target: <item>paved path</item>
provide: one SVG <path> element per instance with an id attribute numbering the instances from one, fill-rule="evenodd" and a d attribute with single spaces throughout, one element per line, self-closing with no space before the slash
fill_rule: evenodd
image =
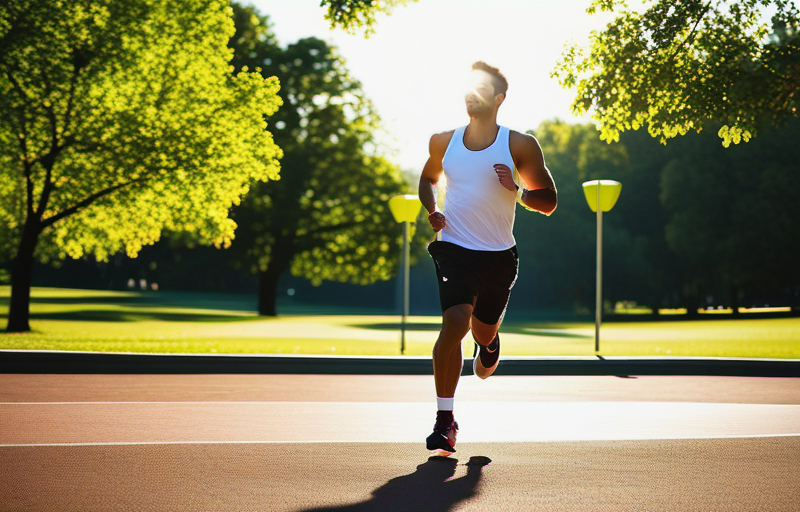
<path id="1" fill-rule="evenodd" d="M 121 510 L 252 510 L 299 511 L 320 509 L 349 511 L 448 510 L 755 510 L 800 511 L 800 379 L 708 377 L 497 377 L 484 381 L 464 376 L 456 400 L 456 415 L 461 425 L 457 454 L 449 459 L 430 459 L 420 441 L 429 433 L 435 408 L 431 400 L 431 376 L 188 375 L 0 375 L 0 510 Z"/>

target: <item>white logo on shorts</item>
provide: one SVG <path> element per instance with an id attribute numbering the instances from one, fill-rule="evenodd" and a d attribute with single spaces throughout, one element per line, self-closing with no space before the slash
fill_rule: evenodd
<path id="1" fill-rule="evenodd" d="M 448 278 L 443 276 L 442 279 L 444 282 L 448 281 Z"/>

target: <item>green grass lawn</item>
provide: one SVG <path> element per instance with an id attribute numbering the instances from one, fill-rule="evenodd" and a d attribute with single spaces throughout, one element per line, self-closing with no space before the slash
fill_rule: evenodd
<path id="1" fill-rule="evenodd" d="M 0 349 L 101 351 L 106 352 L 314 354 L 365 355 L 398 355 L 400 345 L 400 318 L 396 315 L 375 315 L 340 312 L 336 314 L 304 314 L 296 312 L 273 318 L 260 317 L 245 309 L 251 305 L 240 297 L 193 294 L 121 292 L 34 288 L 31 306 L 33 332 L 17 334 L 0 333 Z M 620 356 L 675 356 L 800 358 L 800 318 L 748 319 L 606 323 L 601 330 L 601 355 Z M 594 323 L 553 323 L 509 321 L 501 329 L 504 355 L 554 356 L 594 356 Z M 414 316 L 409 318 L 406 339 L 406 355 L 429 355 L 438 332 L 440 318 L 436 316 Z M 5 325 L 10 291 L 9 286 L 0 286 L 0 317 Z M 469 337 L 464 343 L 465 356 L 473 354 Z"/>

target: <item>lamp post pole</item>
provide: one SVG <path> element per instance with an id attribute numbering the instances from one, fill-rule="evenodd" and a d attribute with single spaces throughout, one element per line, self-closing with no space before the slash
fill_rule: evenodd
<path id="1" fill-rule="evenodd" d="M 410 275 L 410 239 L 411 233 L 409 220 L 403 223 L 404 227 L 403 272 L 403 310 L 401 326 L 401 355 L 405 353 L 405 345 L 406 318 L 409 314 Z"/>
<path id="2" fill-rule="evenodd" d="M 612 210 L 621 192 L 621 183 L 610 180 L 593 180 L 582 183 L 586 200 L 591 210 L 596 212 L 596 297 L 595 326 L 595 352 L 599 354 L 600 346 L 600 329 L 602 318 L 602 213 Z"/>
<path id="3" fill-rule="evenodd" d="M 595 329 L 595 352 L 599 354 L 600 334 L 600 327 L 602 320 L 602 229 L 602 209 L 597 207 L 596 220 L 596 310 L 595 318 L 596 322 Z M 597 188 L 597 204 L 600 205 L 600 185 Z"/>
<path id="4" fill-rule="evenodd" d="M 400 349 L 401 355 L 405 353 L 405 344 L 406 318 L 409 312 L 410 278 L 410 253 L 411 223 L 415 222 L 421 207 L 420 199 L 417 195 L 408 194 L 391 197 L 389 201 L 389 207 L 396 221 L 403 224 L 403 301 L 401 325 L 401 345 Z"/>

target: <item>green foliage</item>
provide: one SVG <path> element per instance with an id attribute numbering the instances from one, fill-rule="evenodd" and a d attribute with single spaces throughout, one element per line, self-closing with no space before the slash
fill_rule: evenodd
<path id="1" fill-rule="evenodd" d="M 551 269 L 547 274 L 565 276 L 573 272 L 586 275 L 587 283 L 591 281 L 591 264 L 594 253 L 594 246 L 591 242 L 595 229 L 595 217 L 588 208 L 581 185 L 584 181 L 592 179 L 621 179 L 621 175 L 630 165 L 625 147 L 620 144 L 606 144 L 599 140 L 596 130 L 590 125 L 571 125 L 559 120 L 542 122 L 536 129 L 528 132 L 538 137 L 547 165 L 553 172 L 558 190 L 559 214 L 547 219 L 529 215 L 522 210 L 518 212 L 516 230 L 518 243 L 524 248 L 527 244 L 536 255 L 537 261 L 530 267 L 538 273 L 538 267 L 544 265 Z M 554 293 L 570 293 L 570 302 L 581 301 L 584 295 L 574 295 L 576 289 L 568 286 L 560 290 L 556 284 Z"/>
<path id="2" fill-rule="evenodd" d="M 530 301 L 536 309 L 587 312 L 593 308 L 594 294 L 596 217 L 588 207 L 581 186 L 584 181 L 595 179 L 615 179 L 623 182 L 623 192 L 613 212 L 604 215 L 605 297 L 611 301 L 650 298 L 653 285 L 649 279 L 653 272 L 653 266 L 646 256 L 648 234 L 636 233 L 628 224 L 641 215 L 641 211 L 627 217 L 621 211 L 637 196 L 637 192 L 628 188 L 633 170 L 628 148 L 620 143 L 606 144 L 600 140 L 596 129 L 590 125 L 571 125 L 561 121 L 545 121 L 533 131 L 541 146 L 548 166 L 552 170 L 559 192 L 559 207 L 555 215 L 545 218 L 519 210 L 516 220 L 515 235 L 520 252 L 521 266 L 519 281 L 514 290 L 514 301 Z"/>
<path id="3" fill-rule="evenodd" d="M 334 155 L 330 160 L 316 162 L 313 175 L 308 177 L 308 187 L 300 200 L 298 212 L 301 217 L 297 227 L 296 247 L 300 249 L 291 264 L 292 275 L 305 277 L 316 285 L 325 280 L 366 284 L 395 277 L 398 262 L 399 226 L 393 219 L 388 208 L 388 198 L 405 191 L 403 183 L 399 180 L 397 167 L 381 157 L 357 154 L 359 148 L 342 145 L 338 156 Z M 356 151 L 356 159 L 347 154 L 349 148 Z"/>
<path id="4" fill-rule="evenodd" d="M 339 27 L 353 34 L 359 29 L 364 29 L 365 36 L 373 33 L 377 13 L 390 14 L 395 6 L 407 4 L 408 0 L 322 0 L 320 5 L 328 8 L 325 18 L 329 20 L 332 28 Z"/>
<path id="5" fill-rule="evenodd" d="M 591 33 L 588 55 L 575 43 L 566 48 L 561 62 L 551 74 L 565 87 L 578 89 L 572 108 L 577 113 L 593 112 L 604 140 L 617 142 L 621 132 L 647 126 L 650 134 L 661 141 L 712 126 L 716 128 L 724 146 L 750 140 L 764 124 L 778 124 L 798 115 L 800 80 L 800 26 L 797 8 L 791 0 L 743 0 L 739 1 L 659 0 L 647 4 L 643 12 L 628 8 L 624 1 L 596 0 L 588 12 L 593 13 L 598 9 L 617 12 L 617 18 L 602 31 Z M 773 13 L 770 21 L 765 20 L 767 10 Z"/>
<path id="6" fill-rule="evenodd" d="M 188 232 L 205 244 L 229 245 L 236 228 L 227 211 L 246 193 L 254 180 L 277 179 L 279 151 L 266 127 L 264 116 L 274 113 L 280 104 L 278 80 L 247 72 L 231 74 L 228 40 L 234 31 L 230 8 L 226 0 L 188 0 L 176 3 L 148 0 L 76 2 L 45 0 L 13 0 L 0 8 L 0 175 L 0 255 L 12 255 L 26 221 L 42 231 L 36 254 L 43 260 L 92 254 L 101 261 L 122 249 L 134 257 L 143 245 L 157 241 L 163 230 Z"/>
<path id="7" fill-rule="evenodd" d="M 396 271 L 400 227 L 394 222 L 388 207 L 388 198 L 407 190 L 397 167 L 375 153 L 372 135 L 379 122 L 374 110 L 334 49 L 317 38 L 306 38 L 281 49 L 268 34 L 268 20 L 253 9 L 234 4 L 236 19 L 245 24 L 236 29 L 243 37 L 231 39 L 235 66 L 259 67 L 264 75 L 275 75 L 281 80 L 284 105 L 271 119 L 276 141 L 284 151 L 281 180 L 258 185 L 234 214 L 242 230 L 233 247 L 245 265 L 255 272 L 281 272 L 286 269 L 317 284 L 327 280 L 364 284 L 391 278 Z M 262 34 L 254 41 L 245 34 Z"/>
<path id="8" fill-rule="evenodd" d="M 796 141 L 800 139 L 800 122 L 794 121 L 779 131 L 771 130 L 746 146 L 724 150 L 712 144 L 711 135 L 698 135 L 679 142 L 676 154 L 664 168 L 661 176 L 662 202 L 671 215 L 665 233 L 670 249 L 683 261 L 687 271 L 684 275 L 685 284 L 706 290 L 733 289 L 734 293 L 767 294 L 771 291 L 795 289 L 800 285 L 800 273 L 796 261 L 800 246 L 794 227 L 795 220 L 800 216 L 800 203 L 795 199 L 800 186 L 800 174 L 796 173 L 800 154 Z"/>
<path id="9" fill-rule="evenodd" d="M 724 149 L 712 130 L 700 134 L 690 133 L 664 147 L 644 132 L 624 132 L 619 142 L 603 143 L 592 125 L 577 126 L 555 121 L 544 122 L 535 131 L 559 188 L 559 214 L 547 219 L 519 214 L 515 231 L 523 262 L 513 304 L 528 302 L 535 307 L 591 311 L 594 301 L 594 260 L 595 216 L 589 211 L 581 190 L 582 181 L 599 178 L 619 180 L 624 186 L 618 204 L 604 218 L 604 298 L 612 302 L 630 300 L 652 307 L 685 307 L 691 310 L 707 306 L 797 305 L 800 275 L 796 261 L 800 245 L 793 226 L 800 213 L 795 195 L 800 186 L 800 148 L 800 120 L 791 120 L 780 129 L 764 128 L 761 136 L 747 144 Z"/>

